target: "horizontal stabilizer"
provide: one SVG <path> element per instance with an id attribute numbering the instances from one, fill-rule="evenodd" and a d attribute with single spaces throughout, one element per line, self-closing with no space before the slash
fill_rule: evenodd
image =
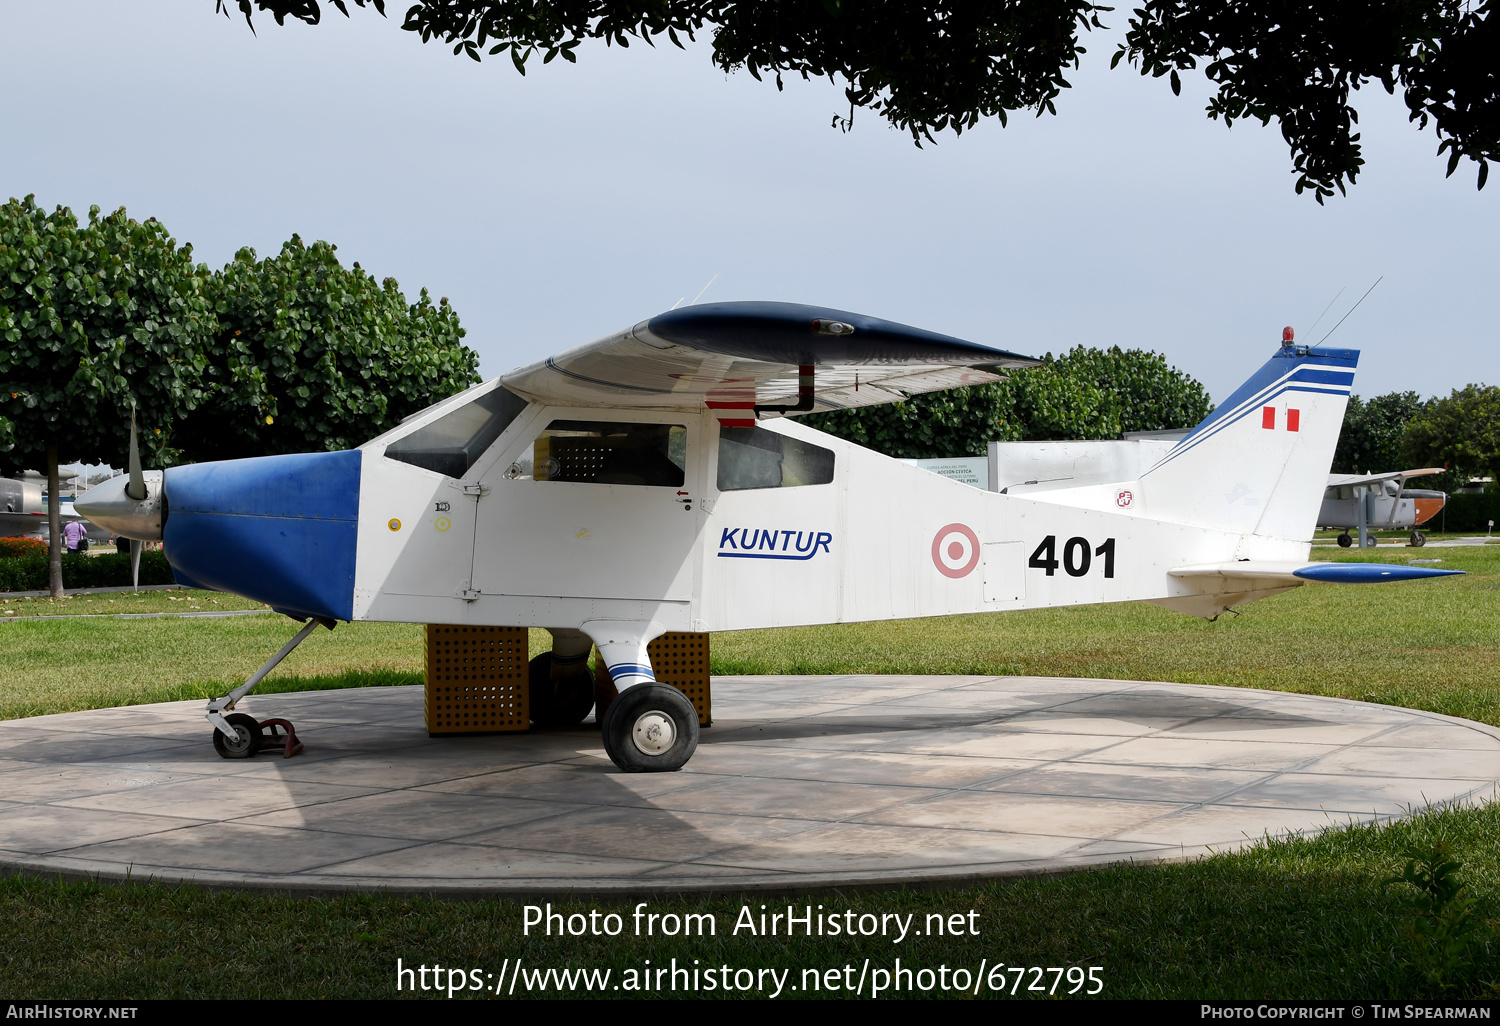
<path id="1" fill-rule="evenodd" d="M 1300 561 L 1242 560 L 1177 568 L 1167 571 L 1172 577 L 1185 578 L 1213 578 L 1276 581 L 1292 584 L 1301 579 L 1330 583 L 1373 583 L 1458 575 L 1463 571 L 1395 564 L 1351 563 L 1307 563 Z"/>
<path id="2" fill-rule="evenodd" d="M 1323 563 L 1311 565 L 1295 572 L 1296 576 L 1305 579 L 1333 583 L 1376 583 L 1385 581 L 1406 580 L 1457 575 L 1464 573 L 1463 571 L 1404 565 L 1361 563 Z"/>

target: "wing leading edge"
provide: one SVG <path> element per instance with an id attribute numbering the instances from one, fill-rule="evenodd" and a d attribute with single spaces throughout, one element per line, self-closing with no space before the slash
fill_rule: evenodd
<path id="1" fill-rule="evenodd" d="M 1001 380 L 1009 369 L 1039 365 L 1039 360 L 889 321 L 850 312 L 786 303 L 744 302 L 694 306 L 661 314 L 632 328 L 506 374 L 501 379 L 506 388 L 528 398 L 556 405 L 682 410 L 710 407 L 742 411 L 755 404 L 770 405 L 798 398 L 800 367 L 813 366 L 814 392 L 812 411 L 826 411 L 899 401 L 913 394 Z"/>

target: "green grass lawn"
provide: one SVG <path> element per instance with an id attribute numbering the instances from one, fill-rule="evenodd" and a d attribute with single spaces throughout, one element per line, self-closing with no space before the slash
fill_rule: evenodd
<path id="1" fill-rule="evenodd" d="M 58 599 L 0 593 L 0 619 L 36 617 L 89 615 L 98 616 L 126 613 L 175 613 L 209 611 L 267 609 L 265 604 L 222 593 L 177 588 L 170 590 L 154 590 L 138 592 L 85 592 Z"/>
<path id="2" fill-rule="evenodd" d="M 503 959 L 521 957 L 533 966 L 626 968 L 678 958 L 734 967 L 831 968 L 846 965 L 970 965 L 1103 966 L 1107 997 L 1364 997 L 1494 995 L 1500 972 L 1500 806 L 1428 813 L 1383 828 L 1353 827 L 1181 865 L 1126 866 L 942 892 L 888 892 L 791 900 L 865 912 L 980 911 L 980 938 L 922 938 L 898 947 L 870 940 L 717 938 L 701 941 L 521 937 L 521 906 L 509 901 L 450 902 L 367 895 L 333 899 L 293 899 L 148 886 L 99 886 L 18 879 L 0 880 L 0 996 L 394 996 L 395 960 L 498 971 Z M 1335 558 L 1390 562 L 1436 558 L 1469 577 L 1378 586 L 1309 585 L 1210 623 L 1145 605 L 1124 605 L 714 635 L 715 673 L 961 673 L 1091 676 L 1272 688 L 1430 709 L 1500 725 L 1500 549 L 1477 547 L 1339 552 Z M 212 695 L 245 678 L 296 629 L 283 617 L 127 620 L 25 615 L 0 628 L 0 717 Z M 264 691 L 419 682 L 422 640 L 418 626 L 355 624 L 316 633 L 267 680 Z M 1423 918 L 1408 885 L 1384 886 L 1414 853 L 1431 853 L 1439 841 L 1450 846 L 1467 892 Z M 716 911 L 723 931 L 743 902 L 776 904 L 771 898 L 654 899 L 654 911 Z M 108 612 L 212 607 L 203 593 L 112 597 Z M 566 909 L 629 912 L 632 902 L 562 902 Z M 53 614 L 98 608 L 68 601 L 44 607 Z M 533 651 L 545 646 L 546 633 L 534 632 Z"/>

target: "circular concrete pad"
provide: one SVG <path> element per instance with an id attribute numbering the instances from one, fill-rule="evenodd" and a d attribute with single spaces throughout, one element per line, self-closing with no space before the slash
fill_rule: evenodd
<path id="1" fill-rule="evenodd" d="M 121 708 L 0 722 L 0 866 L 40 873 L 164 879 L 309 893 L 353 889 L 438 893 L 630 893 L 946 883 L 1112 861 L 1175 858 L 1230 848 L 1264 837 L 1400 815 L 1433 803 L 1491 799 L 1500 776 L 1500 731 L 1484 725 L 1406 709 L 1267 691 L 1158 683 L 1012 677 L 718 677 L 713 684 L 715 721 L 686 770 L 664 774 L 622 774 L 606 759 L 595 730 L 430 739 L 424 731 L 421 688 L 381 688 L 253 696 L 244 711 L 292 718 L 307 747 L 300 757 L 227 761 L 214 754 L 201 701 Z"/>

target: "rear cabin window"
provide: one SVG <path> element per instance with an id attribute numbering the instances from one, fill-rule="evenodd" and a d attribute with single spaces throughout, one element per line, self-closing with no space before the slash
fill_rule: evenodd
<path id="1" fill-rule="evenodd" d="M 527 406 L 528 402 L 503 388 L 496 388 L 387 446 L 384 454 L 389 458 L 460 479 Z"/>
<path id="2" fill-rule="evenodd" d="M 686 430 L 684 425 L 577 421 L 552 421 L 535 441 L 533 449 L 533 478 L 538 481 L 550 481 L 671 487 L 680 488 L 685 482 Z"/>
<path id="3" fill-rule="evenodd" d="M 791 487 L 832 483 L 834 467 L 834 454 L 831 450 L 760 428 L 721 428 L 718 453 L 717 488 L 722 491 Z"/>

